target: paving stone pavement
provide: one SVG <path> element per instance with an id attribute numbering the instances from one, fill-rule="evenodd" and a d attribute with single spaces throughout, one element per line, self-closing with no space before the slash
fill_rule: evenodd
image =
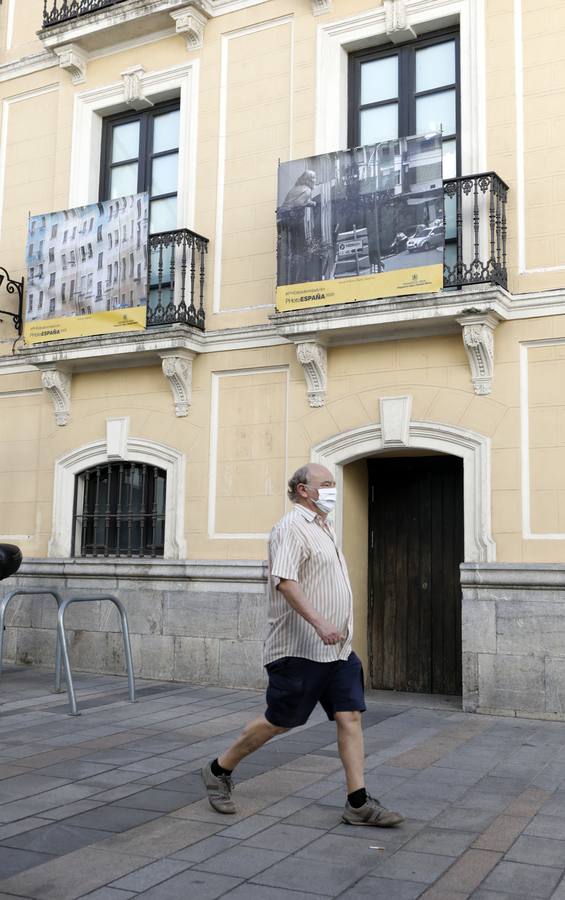
<path id="1" fill-rule="evenodd" d="M 237 768 L 235 795 L 239 812 L 227 818 L 212 811 L 205 797 L 199 774 L 202 764 L 222 750 L 250 718 L 265 709 L 261 692 L 139 680 L 137 704 L 129 704 L 124 678 L 85 675 L 75 677 L 82 716 L 68 717 L 65 697 L 52 693 L 52 672 L 13 666 L 0 676 L 0 900 L 73 900 L 87 896 L 91 900 L 173 900 L 229 898 L 233 900 L 415 900 L 496 900 L 546 898 L 565 900 L 565 723 L 468 715 L 460 711 L 457 699 L 377 692 L 369 695 L 364 721 L 368 788 L 387 805 L 406 814 L 406 824 L 392 830 L 352 827 L 340 822 L 345 793 L 334 728 L 319 709 L 307 725 L 275 739 Z"/>

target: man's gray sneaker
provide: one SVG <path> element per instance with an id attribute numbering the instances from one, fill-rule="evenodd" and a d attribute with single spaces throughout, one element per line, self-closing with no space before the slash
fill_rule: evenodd
<path id="1" fill-rule="evenodd" d="M 226 775 L 215 776 L 212 772 L 210 762 L 203 767 L 201 772 L 202 778 L 207 791 L 208 799 L 212 807 L 217 811 L 224 814 L 232 814 L 236 813 L 236 807 L 231 797 L 231 793 L 233 789 L 233 782 L 230 776 Z"/>
<path id="2" fill-rule="evenodd" d="M 367 802 L 359 808 L 354 808 L 347 801 L 342 816 L 342 821 L 347 824 L 363 826 L 390 827 L 396 826 L 404 821 L 404 817 L 396 812 L 389 811 L 380 804 L 379 801 L 367 794 Z"/>

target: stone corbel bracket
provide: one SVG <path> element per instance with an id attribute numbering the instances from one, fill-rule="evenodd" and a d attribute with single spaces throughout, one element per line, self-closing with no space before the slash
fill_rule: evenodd
<path id="1" fill-rule="evenodd" d="M 175 22 L 175 29 L 177 34 L 183 35 L 186 39 L 187 50 L 192 51 L 201 49 L 203 45 L 204 33 L 206 24 L 211 15 L 204 3 L 197 2 L 189 4 L 180 10 L 169 13 Z"/>
<path id="2" fill-rule="evenodd" d="M 475 314 L 467 315 L 457 320 L 462 327 L 462 334 L 464 346 L 471 370 L 471 376 L 475 393 L 479 395 L 491 394 L 494 371 L 494 331 L 500 320 L 494 313 L 477 313 Z"/>
<path id="3" fill-rule="evenodd" d="M 317 16 L 322 15 L 332 11 L 332 0 L 311 0 L 312 15 Z"/>
<path id="4" fill-rule="evenodd" d="M 325 406 L 327 383 L 327 349 L 320 341 L 313 340 L 298 343 L 296 349 L 298 361 L 303 369 L 306 381 L 309 405 L 314 408 Z"/>
<path id="5" fill-rule="evenodd" d="M 139 64 L 128 69 L 121 73 L 121 77 L 124 85 L 124 101 L 127 106 L 137 111 L 152 107 L 153 103 L 146 97 L 144 91 L 143 78 L 145 71 L 144 67 Z"/>
<path id="6" fill-rule="evenodd" d="M 86 77 L 88 57 L 88 53 L 76 44 L 70 43 L 54 50 L 59 60 L 59 67 L 70 73 L 73 84 L 80 84 L 86 82 Z"/>
<path id="7" fill-rule="evenodd" d="M 51 398 L 54 410 L 56 425 L 63 426 L 67 425 L 70 419 L 71 405 L 71 387 L 72 377 L 70 373 L 61 369 L 50 369 L 42 372 L 41 378 L 43 387 L 47 392 Z"/>
<path id="8" fill-rule="evenodd" d="M 405 0 L 384 0 L 386 31 L 388 37 L 394 43 L 398 43 L 407 41 L 417 38 L 416 33 L 409 23 L 408 14 Z"/>
<path id="9" fill-rule="evenodd" d="M 188 415 L 192 397 L 192 370 L 193 360 L 196 354 L 189 351 L 183 351 L 182 355 L 177 353 L 161 354 L 163 373 L 168 380 L 172 391 L 176 417 L 184 417 Z"/>

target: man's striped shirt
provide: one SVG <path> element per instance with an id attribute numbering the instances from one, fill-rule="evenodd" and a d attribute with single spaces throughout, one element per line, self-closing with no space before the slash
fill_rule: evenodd
<path id="1" fill-rule="evenodd" d="M 300 504 L 296 504 L 273 528 L 269 540 L 269 607 L 268 630 L 264 648 L 264 665 L 285 656 L 300 657 L 321 662 L 331 662 L 339 659 L 346 660 L 350 654 L 353 628 L 352 611 L 352 593 L 345 560 L 336 540 L 333 528 L 318 515 Z M 277 588 L 280 579 L 288 579 L 299 583 L 306 597 L 318 612 L 344 635 L 343 642 L 333 645 L 325 645 L 312 626 L 288 604 Z"/>

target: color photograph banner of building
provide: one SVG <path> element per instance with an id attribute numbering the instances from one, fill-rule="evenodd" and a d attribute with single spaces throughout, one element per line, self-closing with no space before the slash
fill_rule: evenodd
<path id="1" fill-rule="evenodd" d="M 279 166 L 277 224 L 277 310 L 283 311 L 442 290 L 443 284 L 444 226 L 441 134 L 436 133 L 400 139 L 283 163 Z"/>
<path id="2" fill-rule="evenodd" d="M 27 242 L 27 265 L 28 273 L 25 312 L 24 337 L 26 343 L 32 344 L 83 336 L 140 330 L 145 328 L 148 288 L 148 193 L 141 193 L 62 211 L 30 217 Z"/>

